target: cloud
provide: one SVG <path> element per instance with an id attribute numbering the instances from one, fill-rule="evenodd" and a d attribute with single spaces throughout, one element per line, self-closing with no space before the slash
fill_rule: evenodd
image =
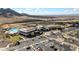
<path id="1" fill-rule="evenodd" d="M 68 8 L 70 9 L 65 9 L 64 12 L 67 13 L 79 13 L 79 8 Z"/>
<path id="2" fill-rule="evenodd" d="M 79 11 L 79 8 L 75 8 L 75 9 L 72 10 L 74 11 Z"/>

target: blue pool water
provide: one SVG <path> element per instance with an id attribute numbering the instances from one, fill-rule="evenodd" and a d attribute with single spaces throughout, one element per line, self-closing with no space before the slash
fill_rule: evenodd
<path id="1" fill-rule="evenodd" d="M 19 30 L 20 29 L 14 28 L 10 28 L 9 31 L 11 33 L 17 33 Z"/>

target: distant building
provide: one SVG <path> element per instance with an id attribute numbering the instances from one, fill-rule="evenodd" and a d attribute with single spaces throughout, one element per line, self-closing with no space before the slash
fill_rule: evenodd
<path id="1" fill-rule="evenodd" d="M 39 29 L 44 27 L 42 25 L 38 25 L 36 28 Z"/>
<path id="2" fill-rule="evenodd" d="M 29 29 L 22 28 L 21 30 L 20 28 L 19 34 L 30 38 L 33 37 L 37 36 L 43 34 L 41 33 L 44 33 L 39 30 L 36 29 L 38 28 L 27 28 Z"/>
<path id="3" fill-rule="evenodd" d="M 33 28 L 31 28 L 25 29 L 27 28 L 23 28 L 19 30 L 19 34 L 25 36 L 31 36 L 31 33 L 35 33 L 33 32 L 37 29 Z"/>
<path id="4" fill-rule="evenodd" d="M 29 28 L 23 28 L 19 29 L 19 31 L 23 32 L 27 32 L 25 33 L 33 31 L 36 29 L 33 27 Z"/>

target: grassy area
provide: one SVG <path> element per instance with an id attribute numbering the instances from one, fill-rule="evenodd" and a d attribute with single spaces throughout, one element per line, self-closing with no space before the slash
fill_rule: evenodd
<path id="1" fill-rule="evenodd" d="M 22 37 L 19 35 L 12 35 L 14 36 L 9 36 L 9 40 L 13 43 L 17 43 L 15 42 L 22 40 Z"/>

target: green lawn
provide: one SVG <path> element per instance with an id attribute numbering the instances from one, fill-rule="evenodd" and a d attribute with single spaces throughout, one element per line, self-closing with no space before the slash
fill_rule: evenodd
<path id="1" fill-rule="evenodd" d="M 17 43 L 15 42 L 22 40 L 22 37 L 19 35 L 13 35 L 15 36 L 10 36 L 9 40 L 13 43 Z"/>

